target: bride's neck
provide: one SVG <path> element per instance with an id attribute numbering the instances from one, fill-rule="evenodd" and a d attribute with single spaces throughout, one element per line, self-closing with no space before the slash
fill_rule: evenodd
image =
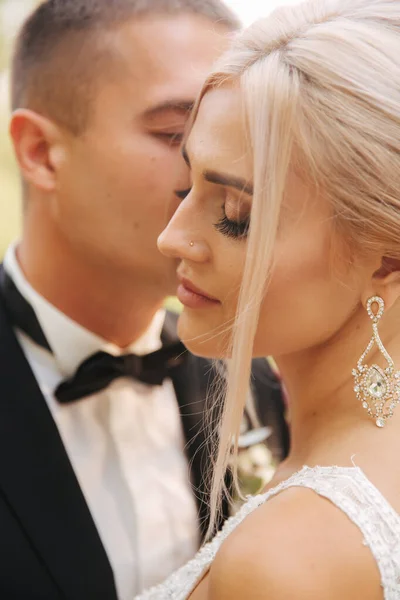
<path id="1" fill-rule="evenodd" d="M 291 457 L 295 460 L 305 463 L 318 453 L 328 456 L 332 450 L 340 447 L 340 439 L 343 438 L 343 452 L 347 452 L 347 440 L 355 435 L 371 435 L 372 422 L 356 397 L 352 370 L 365 349 L 372 334 L 372 329 L 364 314 L 357 315 L 333 338 L 323 344 L 292 355 L 275 358 L 288 394 L 292 446 Z M 380 326 L 381 339 L 394 360 L 396 368 L 400 368 L 400 320 L 398 312 L 387 315 Z M 376 363 L 387 367 L 379 352 L 374 349 L 366 359 L 368 364 Z M 400 434 L 400 405 L 398 405 L 393 421 Z"/>

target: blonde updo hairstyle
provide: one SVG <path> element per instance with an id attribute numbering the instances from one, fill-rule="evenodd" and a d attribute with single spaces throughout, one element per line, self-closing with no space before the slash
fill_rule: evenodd
<path id="1" fill-rule="evenodd" d="M 357 252 L 378 252 L 383 256 L 400 259 L 400 0 L 311 0 L 300 5 L 278 9 L 271 16 L 256 23 L 238 36 L 206 82 L 199 101 L 208 91 L 231 82 L 240 86 L 244 115 L 254 167 L 253 179 L 254 191 L 246 262 L 232 337 L 231 357 L 227 367 L 227 387 L 212 489 L 211 512 L 215 519 L 222 481 L 232 452 L 232 437 L 235 441 L 235 454 L 244 405 L 247 397 L 253 346 L 260 310 L 268 281 L 284 192 L 289 169 L 295 168 L 322 190 L 331 203 L 334 227 L 345 234 Z"/>

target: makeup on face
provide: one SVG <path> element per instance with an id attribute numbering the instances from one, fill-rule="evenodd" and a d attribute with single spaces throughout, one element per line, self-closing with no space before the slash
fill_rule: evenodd
<path id="1" fill-rule="evenodd" d="M 251 197 L 253 193 L 253 185 L 245 179 L 228 174 L 220 173 L 213 170 L 206 170 L 202 172 L 203 181 L 219 186 L 227 187 L 227 194 L 232 189 L 240 192 L 241 196 L 239 198 L 230 197 L 230 203 L 231 213 L 236 213 L 234 218 L 230 217 L 227 207 L 229 199 L 228 196 L 222 207 L 222 217 L 213 225 L 218 231 L 229 238 L 238 239 L 245 239 L 248 234 L 250 223 L 250 208 L 248 202 L 241 203 L 242 195 Z M 188 167 L 191 169 L 191 163 L 186 146 L 182 146 L 182 155 Z M 184 190 L 179 190 L 174 193 L 182 200 L 183 200 L 190 194 L 191 188 Z M 243 211 L 243 206 L 246 207 Z"/>

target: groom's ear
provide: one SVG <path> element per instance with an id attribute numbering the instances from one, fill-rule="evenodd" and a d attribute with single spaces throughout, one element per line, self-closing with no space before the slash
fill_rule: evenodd
<path id="1" fill-rule="evenodd" d="M 373 274 L 367 294 L 370 297 L 376 295 L 380 296 L 384 299 L 386 308 L 393 306 L 400 296 L 400 259 L 385 256 L 382 257 L 380 266 Z M 368 298 L 366 296 L 365 302 Z"/>
<path id="2" fill-rule="evenodd" d="M 38 189 L 45 192 L 51 192 L 55 189 L 58 171 L 63 164 L 65 155 L 63 141 L 63 135 L 59 127 L 50 120 L 35 112 L 27 109 L 18 109 L 13 113 L 10 125 L 10 133 L 17 161 L 24 180 Z"/>

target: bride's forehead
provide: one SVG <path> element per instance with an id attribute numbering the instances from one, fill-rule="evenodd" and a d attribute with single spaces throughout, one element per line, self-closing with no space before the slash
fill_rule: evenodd
<path id="1" fill-rule="evenodd" d="M 222 161 L 229 163 L 230 168 L 249 159 L 249 151 L 248 138 L 246 134 L 244 114 L 240 89 L 229 87 L 223 87 L 210 90 L 205 95 L 202 100 L 192 128 L 186 143 L 186 150 L 191 163 L 198 165 L 204 162 Z"/>
<path id="2" fill-rule="evenodd" d="M 198 110 L 193 128 L 204 130 L 211 129 L 214 133 L 219 135 L 229 133 L 233 136 L 238 130 L 241 135 L 244 124 L 244 118 L 242 96 L 240 89 L 237 87 L 227 86 L 213 88 L 206 92 L 202 99 Z"/>

